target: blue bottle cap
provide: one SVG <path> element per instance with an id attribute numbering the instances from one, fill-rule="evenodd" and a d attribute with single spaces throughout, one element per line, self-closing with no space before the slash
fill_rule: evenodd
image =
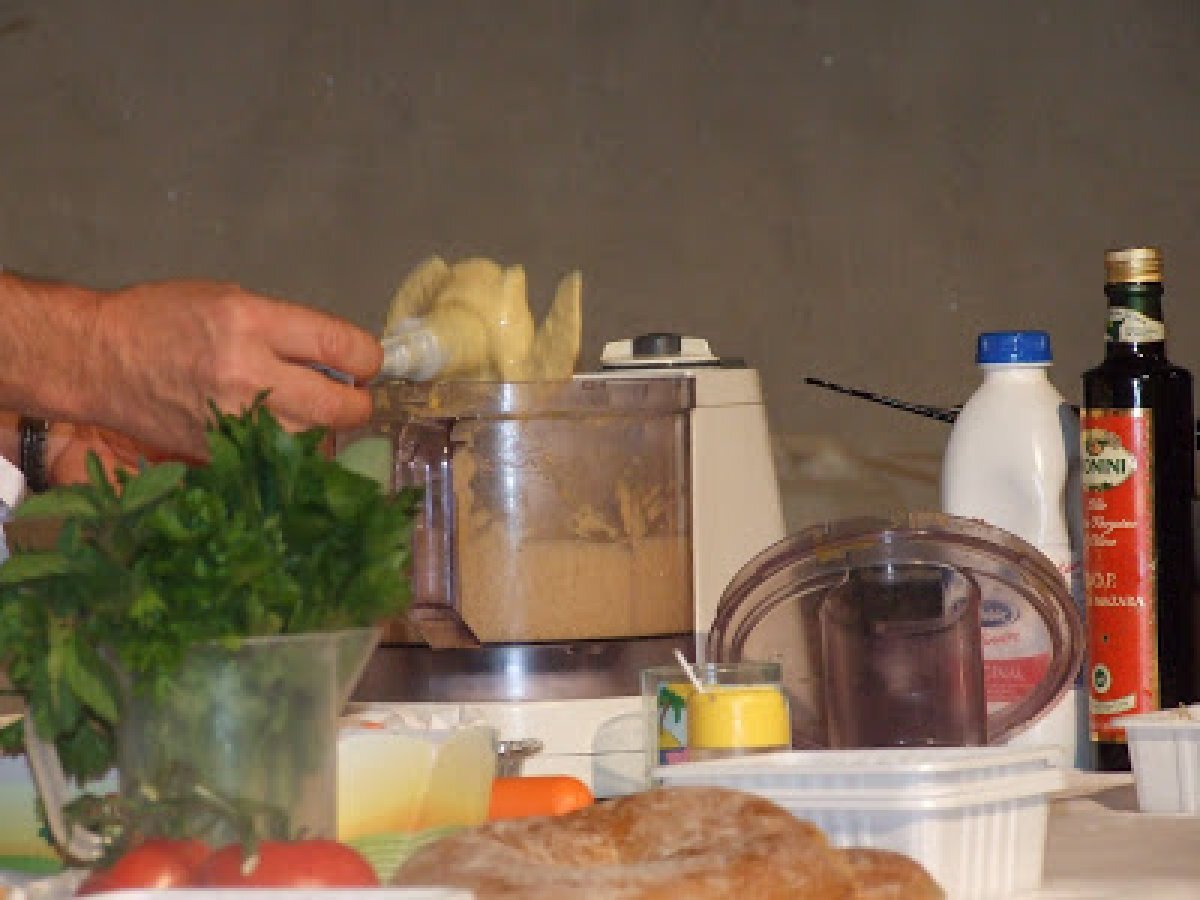
<path id="1" fill-rule="evenodd" d="M 1018 331 L 1001 331 L 981 333 L 978 337 L 976 359 L 977 364 L 1028 364 L 1049 363 L 1053 360 L 1049 334 L 1040 330 L 1020 330 Z"/>

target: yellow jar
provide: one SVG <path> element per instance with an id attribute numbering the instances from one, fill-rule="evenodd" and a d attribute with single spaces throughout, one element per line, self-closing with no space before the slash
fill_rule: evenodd
<path id="1" fill-rule="evenodd" d="M 703 751 L 723 751 L 718 755 L 728 755 L 729 751 L 752 752 L 791 748 L 791 733 L 788 703 L 777 684 L 707 684 L 702 692 L 692 691 L 687 698 L 687 717 L 689 758 L 694 759 L 715 755 Z"/>
<path id="2" fill-rule="evenodd" d="M 652 784 L 654 767 L 702 759 L 791 749 L 791 726 L 788 700 L 780 685 L 780 665 L 770 662 L 737 662 L 733 663 L 707 663 L 691 666 L 691 671 L 703 690 L 697 691 L 687 673 L 678 665 L 654 667 L 641 671 L 641 682 L 646 729 L 647 785 Z"/>

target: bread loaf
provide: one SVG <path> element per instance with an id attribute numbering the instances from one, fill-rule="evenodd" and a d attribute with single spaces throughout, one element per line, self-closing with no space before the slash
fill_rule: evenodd
<path id="1" fill-rule="evenodd" d="M 399 869 L 392 883 L 399 886 L 436 885 L 471 888 L 479 900 L 542 900 L 581 896 L 593 900 L 750 900 L 942 900 L 944 894 L 920 865 L 905 856 L 878 850 L 837 850 L 816 826 L 755 795 L 714 787 L 676 787 L 657 789 L 609 801 L 561 816 L 495 821 L 451 836 L 418 852 Z"/>

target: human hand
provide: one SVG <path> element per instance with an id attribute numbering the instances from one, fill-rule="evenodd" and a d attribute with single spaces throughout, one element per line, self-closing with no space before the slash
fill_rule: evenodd
<path id="1" fill-rule="evenodd" d="M 225 412 L 241 412 L 264 390 L 269 391 L 267 405 L 285 428 L 296 431 L 318 425 L 337 430 L 360 426 L 371 416 L 371 400 L 365 388 L 336 381 L 312 368 L 315 363 L 346 373 L 361 385 L 377 374 L 383 358 L 378 338 L 347 321 L 321 311 L 252 293 L 234 285 L 208 281 L 170 281 L 144 284 L 100 294 L 93 337 L 80 378 L 98 391 L 74 418 L 124 433 L 136 444 L 153 445 L 168 454 L 204 459 L 207 455 L 205 428 L 211 417 L 210 400 Z M 105 439 L 102 443 L 117 461 L 127 449 Z"/>
<path id="2" fill-rule="evenodd" d="M 52 423 L 47 439 L 47 473 L 52 486 L 88 482 L 87 461 L 89 453 L 95 453 L 110 481 L 117 484 L 116 471 L 123 469 L 132 473 L 136 472 L 141 461 L 158 462 L 168 458 L 161 450 L 139 442 L 127 435 L 109 429 L 68 423 Z"/>

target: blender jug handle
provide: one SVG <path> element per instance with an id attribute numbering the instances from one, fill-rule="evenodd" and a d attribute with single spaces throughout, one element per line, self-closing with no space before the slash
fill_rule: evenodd
<path id="1" fill-rule="evenodd" d="M 71 858 L 84 862 L 94 861 L 102 855 L 105 845 L 103 838 L 73 822 L 69 828 L 62 811 L 68 799 L 68 788 L 67 781 L 54 745 L 39 736 L 31 713 L 27 710 L 23 718 L 24 739 L 27 759 L 38 793 L 41 798 L 50 831 L 55 841 Z"/>
<path id="2" fill-rule="evenodd" d="M 436 420 L 431 422 L 404 422 L 396 436 L 395 487 L 415 486 L 422 489 L 422 505 L 414 528 L 412 544 L 412 575 L 413 597 L 407 613 L 408 620 L 433 649 L 478 648 L 482 643 L 461 616 L 455 573 L 456 542 L 455 503 L 452 460 L 454 449 L 453 420 Z"/>

